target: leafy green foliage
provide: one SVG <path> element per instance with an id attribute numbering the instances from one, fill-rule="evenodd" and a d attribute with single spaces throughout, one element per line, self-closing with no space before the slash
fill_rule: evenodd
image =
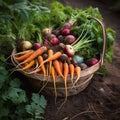
<path id="1" fill-rule="evenodd" d="M 32 118 L 33 116 L 34 120 L 39 120 L 44 118 L 40 115 L 44 113 L 44 110 L 47 103 L 46 104 L 45 100 L 43 96 L 39 96 L 38 94 L 33 93 L 32 96 L 31 100 L 32 100 L 30 104 L 28 106 L 27 104 L 25 108 L 27 112 Z"/>
<path id="2" fill-rule="evenodd" d="M 32 2 L 34 3 L 27 1 L 29 0 L 21 0 L 23 1 L 17 0 L 11 0 L 9 1 L 5 0 L 1 0 L 0 3 L 0 10 L 1 8 L 0 15 L 0 41 L 1 39 L 0 46 L 0 51 L 3 53 L 0 53 L 0 55 L 7 55 L 11 54 L 7 51 L 11 51 L 18 41 L 22 39 L 33 41 L 40 41 L 41 43 L 41 39 L 39 35 L 38 37 L 38 33 L 40 33 L 40 30 L 38 25 L 40 16 L 41 16 L 41 14 L 49 12 L 49 10 L 47 7 L 41 6 L 43 2 L 42 1 Z"/>
<path id="3" fill-rule="evenodd" d="M 4 66 L 3 67 L 1 63 L 0 72 L 0 95 L 1 93 L 0 100 L 0 119 L 7 120 L 5 119 L 18 120 L 28 120 L 26 119 L 33 120 L 39 120 L 43 119 L 44 109 L 45 109 L 47 104 L 46 100 L 43 96 L 36 93 L 32 93 L 32 96 L 29 98 L 28 98 L 25 90 L 21 88 L 21 83 L 20 79 L 16 78 L 8 78 L 9 73 Z"/>

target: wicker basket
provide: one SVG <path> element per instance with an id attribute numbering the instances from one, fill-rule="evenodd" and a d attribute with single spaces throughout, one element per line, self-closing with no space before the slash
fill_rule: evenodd
<path id="1" fill-rule="evenodd" d="M 70 76 L 68 76 L 67 81 L 68 79 L 67 83 L 67 87 L 68 95 L 69 96 L 77 94 L 85 89 L 91 81 L 94 74 L 103 64 L 105 54 L 106 44 L 106 34 L 105 27 L 103 23 L 103 22 L 96 18 L 89 18 L 92 19 L 96 20 L 100 25 L 101 25 L 103 33 L 103 47 L 102 54 L 101 54 L 99 62 L 91 67 L 90 67 L 86 69 L 81 71 L 81 76 L 77 83 L 76 84 L 74 88 L 73 85 L 70 79 Z M 31 74 L 26 74 L 25 72 L 19 71 L 23 74 L 28 77 L 28 79 L 31 84 L 34 88 L 38 90 L 42 90 L 43 93 L 48 95 L 52 96 L 56 95 L 54 93 L 54 87 L 53 82 L 51 76 L 45 78 L 43 75 L 44 74 L 39 74 L 37 73 L 33 74 L 29 75 Z M 58 76 L 56 76 L 56 82 L 57 96 L 64 97 L 65 95 L 65 93 L 64 82 L 62 78 Z M 17 66 L 18 63 L 17 62 L 14 58 L 14 54 L 16 53 L 16 49 L 14 49 L 11 56 L 13 57 L 11 59 L 14 66 Z M 75 77 L 74 77 L 73 81 L 77 78 Z M 44 85 L 44 89 L 43 87 Z"/>

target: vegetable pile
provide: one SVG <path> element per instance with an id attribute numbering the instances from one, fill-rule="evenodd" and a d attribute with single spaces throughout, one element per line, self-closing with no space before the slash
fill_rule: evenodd
<path id="1" fill-rule="evenodd" d="M 78 36 L 80 37 L 75 36 L 73 31 L 71 30 L 74 29 L 76 26 L 77 21 L 74 24 L 69 22 L 65 22 L 64 24 L 57 29 L 45 28 L 42 30 L 41 37 L 43 41 L 42 40 L 42 43 L 35 42 L 37 43 L 32 43 L 29 41 L 25 40 L 20 43 L 16 50 L 20 52 L 15 53 L 15 57 L 13 58 L 17 61 L 18 65 L 15 67 L 19 70 L 24 71 L 28 74 L 39 73 L 45 75 L 43 76 L 47 76 L 52 75 L 53 78 L 55 77 L 53 75 L 60 75 L 66 83 L 68 74 L 72 75 L 71 76 L 71 82 L 73 79 L 75 73 L 77 77 L 76 81 L 78 81 L 80 77 L 80 74 L 81 70 L 85 69 L 99 62 L 98 58 L 86 59 L 84 55 L 85 54 L 79 54 L 78 50 L 79 51 L 83 49 L 81 48 L 86 48 L 90 46 L 94 40 L 87 39 L 89 38 L 87 37 L 86 39 L 87 33 L 82 33 Z M 53 74 L 52 72 L 52 71 L 57 71 Z M 25 70 L 29 70 L 29 72 L 27 71 Z"/>

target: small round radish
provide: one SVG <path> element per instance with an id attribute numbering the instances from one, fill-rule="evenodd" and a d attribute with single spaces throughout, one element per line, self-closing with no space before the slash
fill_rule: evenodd
<path id="1" fill-rule="evenodd" d="M 68 44 L 73 44 L 71 43 L 75 42 L 76 39 L 75 36 L 71 35 L 67 35 L 65 38 L 65 43 Z"/>
<path id="2" fill-rule="evenodd" d="M 92 66 L 98 63 L 98 59 L 96 58 L 91 58 L 87 60 L 86 63 L 88 66 Z"/>
<path id="3" fill-rule="evenodd" d="M 41 46 L 41 44 L 39 43 L 34 43 L 32 48 L 35 50 L 39 49 Z"/>
<path id="4" fill-rule="evenodd" d="M 50 41 L 52 45 L 57 45 L 59 42 L 58 38 L 56 37 L 55 37 Z"/>
<path id="5" fill-rule="evenodd" d="M 67 35 L 70 34 L 70 29 L 63 29 L 59 32 L 63 35 Z"/>
<path id="6" fill-rule="evenodd" d="M 74 55 L 75 53 L 74 48 L 70 45 L 66 45 L 64 49 L 64 53 L 68 55 L 70 57 Z"/>

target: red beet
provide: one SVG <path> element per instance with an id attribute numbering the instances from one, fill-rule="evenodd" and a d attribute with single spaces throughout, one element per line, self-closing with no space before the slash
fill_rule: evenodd
<path id="1" fill-rule="evenodd" d="M 39 43 L 34 43 L 33 45 L 33 49 L 36 50 L 40 48 L 41 46 L 41 44 Z"/>
<path id="2" fill-rule="evenodd" d="M 55 37 L 50 41 L 52 45 L 57 45 L 59 42 L 58 38 L 56 37 Z"/>
<path id="3" fill-rule="evenodd" d="M 65 38 L 65 43 L 67 44 L 71 44 L 76 40 L 75 36 L 71 35 L 67 35 Z"/>
<path id="4" fill-rule="evenodd" d="M 98 59 L 96 58 L 90 58 L 90 59 L 86 61 L 86 63 L 88 66 L 92 66 L 98 63 Z"/>
<path id="5" fill-rule="evenodd" d="M 70 29 L 63 29 L 59 32 L 63 35 L 67 35 L 70 34 Z"/>

